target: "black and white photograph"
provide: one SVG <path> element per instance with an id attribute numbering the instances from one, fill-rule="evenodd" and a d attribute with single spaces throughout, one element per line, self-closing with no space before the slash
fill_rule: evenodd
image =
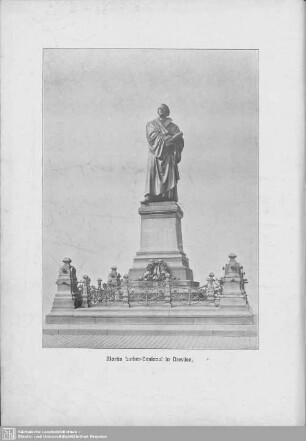
<path id="1" fill-rule="evenodd" d="M 43 58 L 43 347 L 223 349 L 258 349 L 258 50 L 104 49 L 96 49 L 44 49 Z"/>

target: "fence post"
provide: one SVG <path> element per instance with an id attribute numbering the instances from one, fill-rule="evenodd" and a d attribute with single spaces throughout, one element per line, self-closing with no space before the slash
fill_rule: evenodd
<path id="1" fill-rule="evenodd" d="M 74 304 L 73 291 L 72 280 L 71 276 L 70 271 L 72 267 L 70 258 L 67 257 L 62 260 L 64 264 L 60 267 L 59 272 L 58 278 L 56 282 L 57 287 L 57 291 L 55 295 L 51 311 L 66 310 L 74 310 Z"/>
<path id="2" fill-rule="evenodd" d="M 85 275 L 83 276 L 84 282 L 83 286 L 82 301 L 82 308 L 88 308 L 88 291 L 90 280 L 89 276 Z"/>
<path id="3" fill-rule="evenodd" d="M 219 307 L 220 305 L 220 293 L 217 292 L 215 295 L 215 300 L 214 302 L 216 307 Z"/>
<path id="4" fill-rule="evenodd" d="M 215 303 L 215 296 L 214 279 L 214 274 L 212 271 L 210 274 L 209 272 L 208 283 L 208 292 L 207 299 L 209 302 L 210 303 Z"/>
<path id="5" fill-rule="evenodd" d="M 171 295 L 170 278 L 170 274 L 168 273 L 166 274 L 165 287 L 165 301 L 166 305 L 171 307 Z"/>
<path id="6" fill-rule="evenodd" d="M 127 306 L 128 307 L 130 306 L 129 303 L 128 283 L 128 276 L 126 273 L 123 277 L 122 286 L 123 300 L 123 304 Z"/>
<path id="7" fill-rule="evenodd" d="M 115 288 L 114 297 L 115 303 L 120 301 L 120 288 L 118 287 Z"/>

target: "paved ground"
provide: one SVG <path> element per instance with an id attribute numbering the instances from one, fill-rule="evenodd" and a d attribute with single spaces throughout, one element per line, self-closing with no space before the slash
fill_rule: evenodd
<path id="1" fill-rule="evenodd" d="M 78 334 L 68 335 L 62 334 L 45 334 L 43 337 L 43 348 L 78 348 L 107 349 L 117 349 L 121 348 L 142 349 L 148 348 L 161 349 L 258 349 L 258 341 L 257 337 L 230 337 L 187 335 L 169 335 L 165 336 L 159 335 L 97 335 L 88 334 L 86 335 Z"/>

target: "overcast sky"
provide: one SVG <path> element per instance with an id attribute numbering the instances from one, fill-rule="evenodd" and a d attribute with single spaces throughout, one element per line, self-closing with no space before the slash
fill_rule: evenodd
<path id="1" fill-rule="evenodd" d="M 247 286 L 251 305 L 256 309 L 258 238 L 257 232 L 258 119 L 258 69 L 257 50 L 103 50 L 50 49 L 44 51 L 44 95 L 43 258 L 44 313 L 50 309 L 56 289 L 55 281 L 62 258 L 69 255 L 76 267 L 78 278 L 88 273 L 94 281 L 100 276 L 105 280 L 113 264 L 117 265 L 121 274 L 127 273 L 140 246 L 140 218 L 138 214 L 139 202 L 144 196 L 145 175 L 148 150 L 145 134 L 146 123 L 157 116 L 156 111 L 160 102 L 169 105 L 171 112 L 170 116 L 184 133 L 185 146 L 179 168 L 181 179 L 178 186 L 179 202 L 184 212 L 182 223 L 184 251 L 189 259 L 196 281 L 204 282 L 210 270 L 221 276 L 229 252 L 236 252 L 250 282 Z"/>

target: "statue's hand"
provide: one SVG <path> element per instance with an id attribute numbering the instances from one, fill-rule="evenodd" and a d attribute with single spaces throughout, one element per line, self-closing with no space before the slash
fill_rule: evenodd
<path id="1" fill-rule="evenodd" d="M 167 141 L 166 142 L 166 147 L 174 147 L 175 146 L 175 142 L 171 139 Z"/>
<path id="2" fill-rule="evenodd" d="M 179 132 L 174 135 L 169 137 L 168 141 L 167 139 L 166 142 L 166 144 L 170 144 L 171 143 L 175 144 L 178 139 L 182 138 L 183 134 L 182 132 Z M 166 139 L 166 137 L 164 138 Z"/>

